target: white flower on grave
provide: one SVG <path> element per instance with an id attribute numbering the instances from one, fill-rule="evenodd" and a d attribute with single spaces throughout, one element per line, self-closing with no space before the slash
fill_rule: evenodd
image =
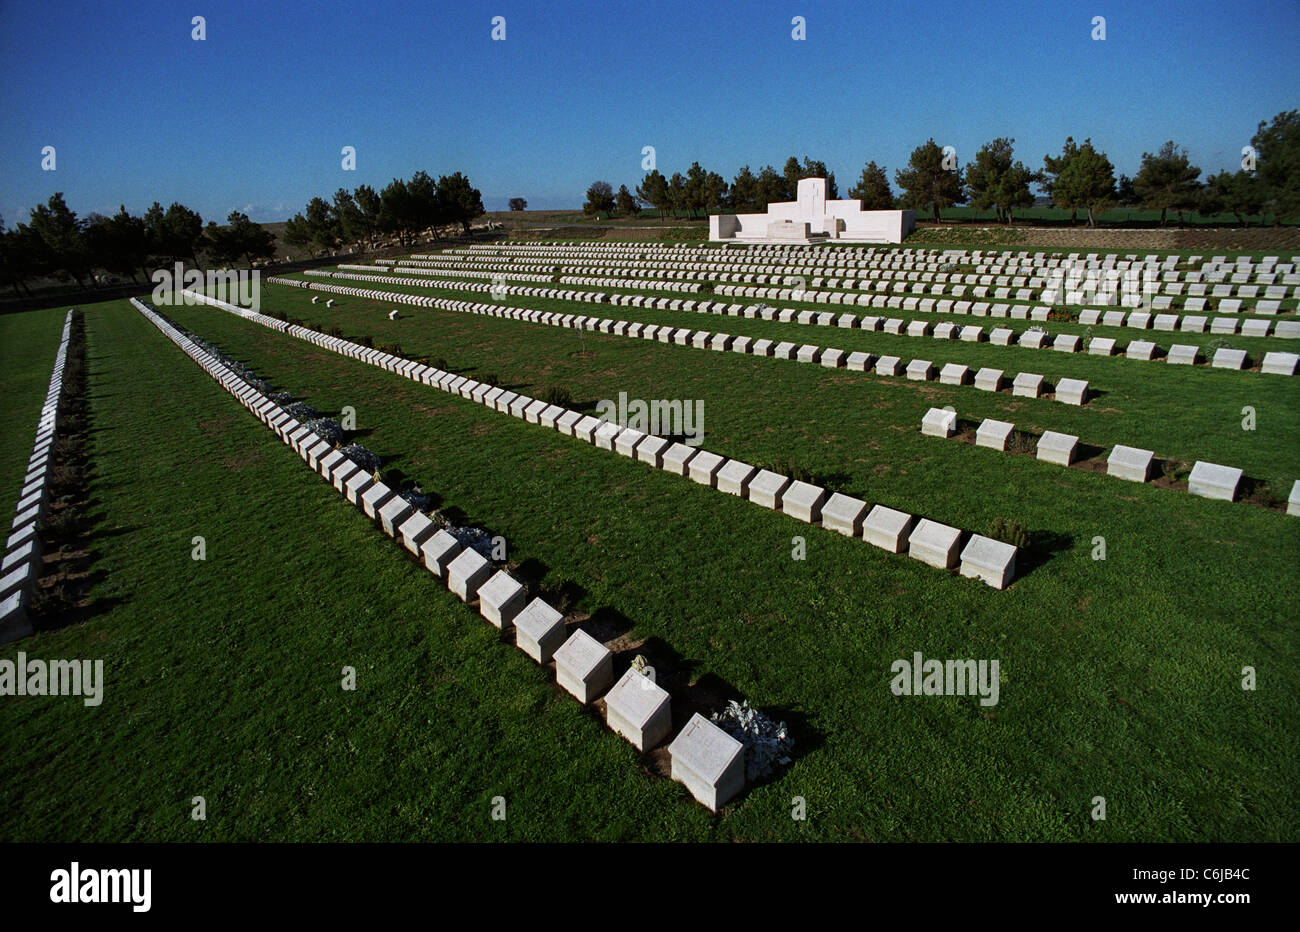
<path id="1" fill-rule="evenodd" d="M 632 669 L 642 676 L 646 676 L 649 665 L 647 659 L 642 655 L 638 654 L 633 659 L 631 665 Z"/>

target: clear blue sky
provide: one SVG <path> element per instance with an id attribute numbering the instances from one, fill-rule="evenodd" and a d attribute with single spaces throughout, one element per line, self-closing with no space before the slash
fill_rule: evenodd
<path id="1" fill-rule="evenodd" d="M 1015 137 L 1017 156 L 1034 170 L 1070 136 L 1091 137 L 1123 173 L 1134 174 L 1142 154 L 1172 137 L 1207 172 L 1236 166 L 1259 121 L 1300 105 L 1300 5 L 1295 0 L 1019 2 L 838 2 L 743 0 L 676 2 L 279 2 L 272 0 L 106 3 L 0 0 L 0 212 L 10 227 L 57 189 L 81 215 L 179 200 L 213 220 L 241 208 L 258 220 L 285 220 L 311 197 L 414 173 L 465 171 L 493 210 L 518 194 L 534 208 L 577 207 L 594 179 L 632 186 L 641 178 L 641 147 L 653 145 L 661 172 L 684 171 L 694 159 L 730 179 L 742 164 L 780 166 L 791 153 L 825 160 L 845 190 L 872 158 L 893 173 L 926 137 L 955 147 L 964 165 L 982 143 L 999 136 Z M 57 172 L 41 171 L 41 149 L 56 146 Z M 506 41 L 491 41 L 491 18 L 506 16 Z M 206 16 L 206 41 L 190 39 L 193 15 Z M 357 149 L 357 171 L 340 169 L 345 144 Z M 1091 40 L 1092 17 L 1106 17 L 1106 41 Z M 806 18 L 806 41 L 790 38 L 795 15 Z"/>

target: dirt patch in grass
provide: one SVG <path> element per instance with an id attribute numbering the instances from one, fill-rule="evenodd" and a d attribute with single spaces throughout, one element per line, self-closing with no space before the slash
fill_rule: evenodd
<path id="1" fill-rule="evenodd" d="M 253 467 L 261 466 L 265 460 L 264 452 L 260 451 L 238 454 L 231 454 L 222 458 L 220 462 L 223 467 L 232 472 L 240 472 Z"/>
<path id="2" fill-rule="evenodd" d="M 918 384 L 913 386 L 925 399 L 930 400 L 945 396 L 949 387 L 927 384 Z"/>
<path id="3" fill-rule="evenodd" d="M 1107 469 L 1107 461 L 1105 457 L 1101 456 L 1096 456 L 1084 460 L 1080 460 L 1071 464 L 1071 468 L 1079 469 L 1085 471 L 1098 474 L 1105 474 Z"/>
<path id="4" fill-rule="evenodd" d="M 218 436 L 222 434 L 233 421 L 232 417 L 220 417 L 208 419 L 199 423 L 200 428 L 207 434 L 211 436 Z"/>

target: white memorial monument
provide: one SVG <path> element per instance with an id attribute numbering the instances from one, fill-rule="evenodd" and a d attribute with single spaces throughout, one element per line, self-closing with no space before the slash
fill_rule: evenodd
<path id="1" fill-rule="evenodd" d="M 900 243 L 915 228 L 915 212 L 908 210 L 864 211 L 858 199 L 827 200 L 825 178 L 809 178 L 798 181 L 796 201 L 769 204 L 765 214 L 732 214 L 710 215 L 709 241 L 751 243 L 809 244 L 830 242 L 859 243 Z"/>

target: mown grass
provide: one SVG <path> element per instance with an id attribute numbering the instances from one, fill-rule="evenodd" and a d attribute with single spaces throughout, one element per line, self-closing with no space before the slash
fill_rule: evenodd
<path id="1" fill-rule="evenodd" d="M 1298 608 L 1288 580 L 1300 539 L 1286 516 L 1155 489 L 918 437 L 898 383 L 863 384 L 840 373 L 607 337 L 574 333 L 436 311 L 391 326 L 408 353 L 442 354 L 461 372 L 498 371 L 504 383 L 534 393 L 558 383 L 582 397 L 703 397 L 708 411 L 706 447 L 755 461 L 788 455 L 847 491 L 981 530 L 1002 513 L 1024 518 L 1035 535 L 1038 566 L 1002 595 L 785 518 L 264 330 L 209 308 L 183 308 L 176 315 L 326 410 L 357 404 L 372 449 L 401 458 L 397 467 L 509 537 L 515 558 L 543 562 L 548 586 L 579 586 L 581 607 L 628 618 L 637 636 L 654 638 L 756 703 L 790 711 L 814 749 L 781 780 L 753 791 L 726 821 L 741 837 L 1000 838 L 1286 838 L 1295 826 L 1274 789 L 1293 766 L 1277 750 L 1294 712 L 1287 694 L 1242 693 L 1240 667 L 1264 664 L 1289 681 L 1295 646 L 1286 626 Z M 970 701 L 897 699 L 886 690 L 888 663 L 916 649 L 930 656 L 999 656 L 1006 679 L 1002 702 L 991 715 Z M 1102 827 L 1088 823 L 1079 799 L 1094 785 L 1113 786 L 1126 814 Z M 787 798 L 810 789 L 822 808 L 816 826 L 785 825 Z M 364 301 L 343 304 L 380 343 L 387 322 L 371 326 Z M 790 536 L 808 535 L 809 560 L 790 560 Z M 328 313 L 285 291 L 303 316 Z M 1106 537 L 1107 561 L 1089 558 L 1095 536 Z M 1273 799 L 1267 820 L 1256 816 L 1262 798 Z"/>
<path id="2" fill-rule="evenodd" d="M 106 654 L 110 699 L 97 711 L 62 700 L 3 704 L 5 837 L 452 838 L 1215 840 L 1295 839 L 1297 647 L 1299 525 L 1289 517 L 919 436 L 920 415 L 933 403 L 1079 433 L 1088 442 L 1119 434 L 1220 450 L 1219 436 L 1188 406 L 1237 405 L 1246 384 L 1274 386 L 1260 401 L 1260 432 L 1229 452 L 1293 471 L 1290 381 L 1236 373 L 1157 373 L 1118 359 L 1108 393 L 1084 409 L 614 337 L 417 308 L 389 323 L 386 303 L 346 298 L 328 311 L 297 289 L 267 287 L 263 307 L 425 354 L 531 394 L 565 386 L 581 405 L 609 397 L 704 399 L 706 448 L 752 461 L 792 459 L 843 491 L 982 532 L 999 515 L 1025 521 L 1035 538 L 1024 576 L 1003 593 L 815 528 L 202 306 L 162 310 L 323 412 L 356 407 L 360 441 L 470 520 L 505 536 L 526 573 L 662 659 L 676 689 L 746 697 L 795 725 L 798 759 L 776 780 L 753 788 L 721 817 L 709 817 L 675 785 L 641 772 L 634 752 L 550 686 L 545 675 L 416 568 L 133 311 L 119 303 L 88 309 L 105 576 L 95 594 L 121 600 L 88 623 L 26 644 L 37 655 Z M 1001 703 L 984 709 L 975 698 L 893 697 L 888 666 L 912 655 L 1000 659 Z M 814 343 L 825 329 L 659 312 L 567 304 L 569 310 L 774 336 L 785 327 Z M 187 821 L 196 783 L 220 800 L 220 819 Z M 371 693 L 338 693 L 339 668 L 354 663 Z M 488 800 L 499 793 L 512 802 L 506 826 L 487 820 Z M 189 561 L 190 536 L 209 528 L 207 565 Z M 842 331 L 889 346 L 941 343 Z M 1243 665 L 1261 671 L 1258 691 L 1239 688 Z M 808 800 L 809 821 L 790 820 L 791 797 Z M 1107 822 L 1087 818 L 1096 795 L 1108 799 Z M 793 535 L 807 538 L 807 560 L 791 560 Z M 104 798 L 108 818 L 73 802 Z M 1107 560 L 1090 558 L 1096 536 L 1106 538 Z M 959 346 L 995 356 L 1036 351 Z"/>
<path id="3" fill-rule="evenodd" d="M 30 456 L 43 402 L 49 386 L 63 325 L 69 308 L 64 307 L 21 314 L 0 315 L 0 371 L 3 375 L 8 424 L 0 435 L 0 508 L 5 516 L 5 528 L 9 527 Z"/>
<path id="4" fill-rule="evenodd" d="M 386 539 L 129 305 L 117 302 L 86 308 L 92 392 L 97 615 L 85 623 L 4 646 L 1 657 L 102 658 L 106 682 L 103 705 L 88 709 L 76 698 L 6 698 L 0 705 L 4 752 L 0 838 L 7 840 L 336 840 L 708 837 L 711 822 L 671 784 L 641 775 L 635 752 L 553 688 L 541 671 Z M 586 818 L 574 782 L 619 801 L 598 819 Z M 491 798 L 506 797 L 508 821 L 490 821 Z M 191 799 L 207 798 L 207 822 L 191 821 Z M 357 691 L 340 689 L 344 665 L 357 669 Z M 206 537 L 207 561 L 191 560 L 194 535 Z"/>
<path id="5" fill-rule="evenodd" d="M 1189 463 L 1201 460 L 1243 468 L 1251 477 L 1274 483 L 1284 500 L 1300 471 L 1300 387 L 1296 378 L 1099 356 L 1014 346 L 1007 347 L 712 314 L 573 302 L 523 296 L 504 299 L 502 305 L 587 315 L 813 345 L 932 361 L 937 369 L 949 362 L 1004 370 L 1008 378 L 1021 371 L 1041 374 L 1053 384 L 1062 377 L 1087 379 L 1095 397 L 1083 407 L 980 391 L 969 385 L 953 387 L 841 370 L 833 372 L 793 362 L 657 344 L 654 353 L 697 360 L 683 363 L 684 386 L 664 396 L 630 393 L 630 397 L 689 397 L 697 367 L 723 367 L 745 381 L 781 372 L 793 380 L 804 400 L 781 399 L 781 408 L 793 409 L 832 434 L 841 430 L 840 412 L 819 405 L 823 385 L 831 382 L 860 387 L 871 404 L 889 407 L 888 423 L 908 431 L 918 430 L 926 409 L 952 404 L 961 418 L 1010 420 L 1027 431 L 1055 430 L 1075 435 L 1085 444 L 1138 446 Z M 310 292 L 271 285 L 264 290 L 264 309 L 353 335 L 369 334 L 379 343 L 400 343 L 408 355 L 442 355 L 455 365 L 459 359 L 429 344 L 451 326 L 464 335 L 490 333 L 532 341 L 531 332 L 559 329 L 544 325 L 400 305 L 408 320 L 387 321 L 388 304 L 335 295 L 336 308 L 310 304 Z M 1094 337 L 1114 337 L 1121 350 L 1132 339 L 1149 339 L 1166 349 L 1173 343 L 1199 346 L 1207 360 L 1220 342 L 1246 350 L 1254 365 L 1269 351 L 1297 351 L 1291 340 L 1102 327 L 1091 328 Z M 1044 323 L 973 316 L 776 301 L 771 306 L 949 323 L 1024 331 L 1038 325 L 1051 334 L 1088 334 L 1089 328 L 1075 323 Z M 340 280 L 315 281 L 490 304 L 488 294 Z M 551 338 L 576 349 L 583 341 L 620 341 L 639 348 L 652 341 L 561 331 Z M 707 300 L 754 306 L 758 299 L 702 296 Z M 428 315 L 438 315 L 437 337 L 419 324 Z M 1255 410 L 1255 430 L 1242 429 L 1247 406 Z M 846 401 L 849 410 L 862 410 L 863 400 Z"/>

